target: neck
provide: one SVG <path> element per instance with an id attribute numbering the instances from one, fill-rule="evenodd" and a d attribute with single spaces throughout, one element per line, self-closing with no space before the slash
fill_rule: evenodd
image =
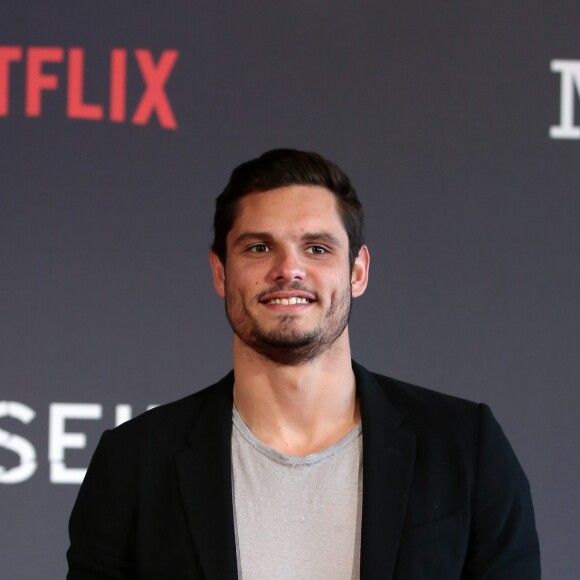
<path id="1" fill-rule="evenodd" d="M 276 450 L 289 455 L 305 455 L 319 451 L 333 444 L 349 432 L 358 422 L 360 417 L 356 395 L 356 388 L 351 363 L 348 335 L 346 330 L 332 347 L 316 359 L 302 365 L 285 366 L 269 361 L 251 349 L 238 338 L 234 336 L 234 401 L 239 414 L 251 430 L 262 442 Z"/>

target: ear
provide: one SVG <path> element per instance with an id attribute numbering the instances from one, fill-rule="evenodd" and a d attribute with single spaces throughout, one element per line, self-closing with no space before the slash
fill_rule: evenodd
<path id="1" fill-rule="evenodd" d="M 353 298 L 361 296 L 364 292 L 367 286 L 369 273 L 370 261 L 370 255 L 367 246 L 363 245 L 361 248 L 353 266 L 351 276 L 351 294 Z"/>
<path id="2" fill-rule="evenodd" d="M 217 294 L 223 299 L 225 295 L 225 267 L 222 263 L 219 257 L 210 249 L 210 265 L 212 270 L 213 280 L 214 287 Z"/>

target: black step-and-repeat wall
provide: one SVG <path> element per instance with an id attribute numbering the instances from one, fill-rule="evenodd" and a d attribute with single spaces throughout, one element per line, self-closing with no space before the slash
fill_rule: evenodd
<path id="1" fill-rule="evenodd" d="M 350 174 L 365 204 L 372 261 L 370 288 L 355 304 L 351 326 L 355 357 L 375 371 L 492 405 L 528 473 L 536 506 L 546 579 L 577 580 L 580 527 L 580 389 L 580 4 L 564 0 L 463 2 L 379 0 L 92 2 L 2 0 L 0 14 L 0 577 L 12 580 L 64 578 L 68 514 L 101 431 L 155 405 L 187 395 L 229 370 L 231 341 L 221 302 L 213 293 L 207 261 L 213 205 L 233 166 L 274 146 L 314 149 L 337 161 Z"/>

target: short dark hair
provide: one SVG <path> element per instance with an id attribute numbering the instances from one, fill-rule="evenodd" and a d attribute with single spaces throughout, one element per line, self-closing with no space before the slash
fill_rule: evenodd
<path id="1" fill-rule="evenodd" d="M 292 185 L 323 186 L 335 195 L 339 213 L 349 239 L 349 260 L 351 269 L 363 243 L 363 209 L 349 178 L 336 164 L 326 159 L 317 153 L 288 149 L 274 149 L 264 153 L 259 157 L 243 163 L 234 169 L 224 190 L 216 199 L 214 219 L 214 238 L 212 249 L 222 263 L 226 264 L 226 238 L 234 223 L 237 214 L 238 200 L 249 193 L 257 193 Z"/>

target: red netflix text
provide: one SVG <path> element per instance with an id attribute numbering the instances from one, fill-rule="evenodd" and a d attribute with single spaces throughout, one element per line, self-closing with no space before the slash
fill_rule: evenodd
<path id="1" fill-rule="evenodd" d="M 110 51 L 108 74 L 101 80 L 108 84 L 108 103 L 88 102 L 85 97 L 85 53 L 84 48 L 0 46 L 0 117 L 9 115 L 11 105 L 11 76 L 17 66 L 24 66 L 24 112 L 27 117 L 41 117 L 44 97 L 47 91 L 66 91 L 66 114 L 68 118 L 100 121 L 106 119 L 116 123 L 130 122 L 137 125 L 147 125 L 155 115 L 161 127 L 168 129 L 177 129 L 177 122 L 166 89 L 166 85 L 179 55 L 177 50 L 163 50 L 157 59 L 146 49 L 129 50 L 117 48 Z M 127 106 L 128 78 L 127 71 L 129 63 L 133 64 L 132 58 L 136 63 L 144 84 L 144 88 L 136 107 L 128 115 Z M 54 64 L 62 63 L 60 67 Z"/>

